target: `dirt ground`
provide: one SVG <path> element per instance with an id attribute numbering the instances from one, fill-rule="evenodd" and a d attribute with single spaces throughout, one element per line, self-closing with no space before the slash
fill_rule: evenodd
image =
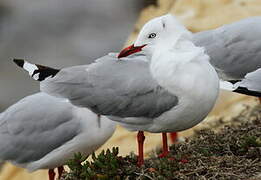
<path id="1" fill-rule="evenodd" d="M 240 114 L 232 119 L 226 126 L 220 129 L 216 133 L 209 129 L 201 130 L 196 132 L 194 137 L 188 139 L 184 142 L 172 145 L 170 148 L 170 154 L 165 158 L 158 158 L 159 152 L 152 152 L 149 158 L 145 159 L 145 164 L 140 168 L 137 167 L 137 157 L 132 154 L 125 157 L 117 156 L 117 151 L 115 148 L 111 153 L 109 152 L 96 156 L 94 162 L 85 164 L 82 166 L 78 164 L 78 159 L 69 163 L 72 172 L 64 175 L 63 180 L 106 179 L 138 179 L 147 180 L 151 179 L 156 180 L 181 180 L 179 179 L 192 180 L 218 179 L 227 180 L 250 180 L 261 179 L 261 104 L 254 107 L 246 106 Z"/>

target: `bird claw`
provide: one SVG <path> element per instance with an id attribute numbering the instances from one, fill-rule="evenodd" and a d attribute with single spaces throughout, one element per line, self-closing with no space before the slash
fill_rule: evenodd
<path id="1" fill-rule="evenodd" d="M 169 155 L 169 151 L 165 151 L 167 152 L 163 152 L 157 156 L 160 158 L 164 158 L 168 156 Z"/>

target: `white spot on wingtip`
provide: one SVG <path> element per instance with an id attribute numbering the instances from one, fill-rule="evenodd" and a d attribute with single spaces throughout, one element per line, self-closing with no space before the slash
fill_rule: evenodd
<path id="1" fill-rule="evenodd" d="M 40 73 L 38 73 L 33 76 L 32 77 L 33 79 L 38 80 L 39 80 L 39 77 Z"/>
<path id="2" fill-rule="evenodd" d="M 40 78 L 40 73 L 36 73 L 38 74 L 34 74 L 32 77 L 33 79 L 38 81 Z M 53 77 L 49 76 L 44 79 L 45 80 L 47 80 L 52 78 Z"/>
<path id="3" fill-rule="evenodd" d="M 27 63 L 29 62 L 25 61 L 24 62 L 23 68 L 27 71 L 28 71 L 29 75 L 32 76 L 35 70 L 39 69 L 38 68 L 35 64 Z M 39 74 L 38 77 L 39 79 Z"/>

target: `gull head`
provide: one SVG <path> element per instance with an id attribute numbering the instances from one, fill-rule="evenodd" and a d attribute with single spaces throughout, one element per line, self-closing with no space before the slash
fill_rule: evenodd
<path id="1" fill-rule="evenodd" d="M 125 57 L 137 52 L 144 51 L 144 53 L 148 56 L 152 56 L 153 53 L 157 50 L 167 50 L 175 47 L 179 39 L 191 39 L 191 32 L 188 31 L 173 15 L 169 14 L 163 16 L 155 18 L 151 20 L 144 25 L 137 38 L 137 39 L 134 44 L 122 50 L 119 55 L 118 58 Z"/>

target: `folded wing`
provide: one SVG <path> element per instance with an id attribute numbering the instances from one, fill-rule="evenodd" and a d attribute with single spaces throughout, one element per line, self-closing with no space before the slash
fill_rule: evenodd
<path id="1" fill-rule="evenodd" d="M 43 93 L 39 93 L 34 95 L 26 97 L 6 110 L 0 116 L 0 160 L 6 160 L 13 161 L 19 164 L 29 163 L 40 159 L 50 152 L 64 144 L 79 134 L 81 130 L 81 124 L 76 120 L 73 117 L 72 109 L 73 107 L 70 103 L 62 101 Z"/>
<path id="2" fill-rule="evenodd" d="M 96 113 L 103 115 L 106 115 L 122 117 L 145 117 L 152 118 L 160 115 L 175 106 L 178 102 L 177 97 L 169 93 L 161 87 L 158 84 L 151 76 L 148 63 L 144 56 L 136 56 L 129 58 L 117 59 L 114 55 L 109 55 L 98 59 L 95 63 L 83 66 L 78 66 L 62 69 L 56 75 L 41 82 L 41 90 L 49 94 L 56 96 L 61 96 L 69 99 L 75 105 L 89 108 Z"/>
<path id="3" fill-rule="evenodd" d="M 231 24 L 225 25 L 221 27 L 214 30 L 205 31 L 198 33 L 194 33 L 194 43 L 199 46 L 205 47 L 206 51 L 210 57 L 210 63 L 214 66 L 218 73 L 220 78 L 225 81 L 236 80 L 240 80 L 244 79 L 247 74 L 255 71 L 261 67 L 261 22 L 261 17 L 252 17 Z"/>

